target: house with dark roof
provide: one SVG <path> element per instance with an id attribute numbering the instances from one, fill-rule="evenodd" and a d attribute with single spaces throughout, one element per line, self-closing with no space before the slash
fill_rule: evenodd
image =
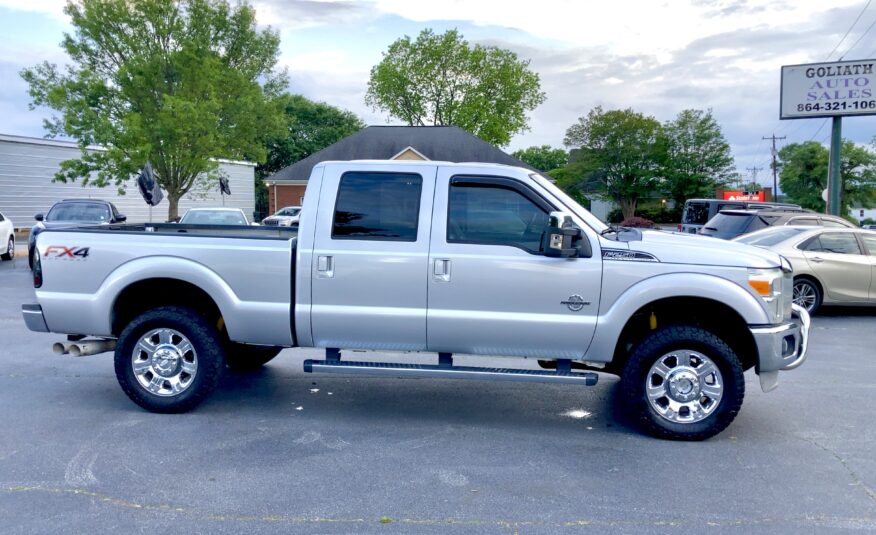
<path id="1" fill-rule="evenodd" d="M 269 209 L 271 213 L 285 206 L 301 205 L 308 179 L 314 166 L 322 161 L 371 160 L 425 160 L 459 162 L 475 162 L 494 163 L 534 169 L 526 163 L 511 156 L 495 146 L 456 126 L 369 126 L 273 174 L 265 179 L 269 194 Z"/>

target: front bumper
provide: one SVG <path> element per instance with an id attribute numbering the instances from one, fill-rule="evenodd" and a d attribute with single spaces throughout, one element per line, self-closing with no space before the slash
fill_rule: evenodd
<path id="1" fill-rule="evenodd" d="M 753 337 L 758 351 L 758 364 L 756 370 L 760 378 L 762 390 L 766 392 L 773 390 L 778 386 L 778 372 L 796 369 L 805 362 L 808 343 L 810 320 L 808 312 L 803 308 L 797 305 L 792 305 L 792 317 L 790 321 L 774 326 L 759 326 L 750 328 Z"/>
<path id="2" fill-rule="evenodd" d="M 37 332 L 50 332 L 45 321 L 41 305 L 37 304 L 22 304 L 22 313 L 25 323 L 29 330 Z"/>

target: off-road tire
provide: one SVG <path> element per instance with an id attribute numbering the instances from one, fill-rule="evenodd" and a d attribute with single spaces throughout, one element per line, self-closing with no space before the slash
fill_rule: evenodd
<path id="1" fill-rule="evenodd" d="M 115 354 L 115 369 L 118 382 L 129 398 L 148 411 L 158 413 L 182 413 L 194 408 L 208 397 L 217 385 L 225 368 L 225 352 L 219 333 L 206 319 L 190 309 L 176 306 L 166 306 L 150 310 L 135 318 L 122 332 L 118 339 Z M 152 329 L 169 328 L 183 334 L 191 343 L 197 356 L 197 368 L 190 386 L 177 395 L 161 396 L 152 393 L 140 384 L 135 375 L 132 362 L 134 349 L 142 337 Z"/>
<path id="2" fill-rule="evenodd" d="M 724 430 L 734 419 L 740 410 L 744 396 L 745 384 L 742 365 L 730 347 L 715 335 L 705 329 L 684 325 L 678 326 L 667 326 L 656 330 L 648 335 L 632 349 L 621 374 L 619 400 L 633 423 L 649 434 L 658 438 L 674 440 L 697 441 L 712 437 Z M 670 421 L 655 411 L 648 399 L 646 391 L 649 370 L 660 359 L 670 353 L 681 350 L 697 351 L 712 360 L 720 372 L 724 386 L 721 398 L 713 412 L 700 421 L 684 423 Z"/>

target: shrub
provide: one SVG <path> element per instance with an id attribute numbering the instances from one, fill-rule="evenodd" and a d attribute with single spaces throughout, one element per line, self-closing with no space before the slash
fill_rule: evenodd
<path id="1" fill-rule="evenodd" d="M 641 217 L 635 216 L 624 220 L 620 225 L 624 227 L 641 228 L 655 228 L 655 223 L 648 219 Z"/>

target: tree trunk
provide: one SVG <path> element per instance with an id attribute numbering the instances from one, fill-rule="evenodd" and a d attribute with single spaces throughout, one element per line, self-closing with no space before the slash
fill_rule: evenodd
<path id="1" fill-rule="evenodd" d="M 167 192 L 168 208 L 168 222 L 173 222 L 179 217 L 178 212 L 179 195 L 175 193 L 169 191 Z"/>
<path id="2" fill-rule="evenodd" d="M 626 220 L 635 216 L 635 212 L 637 205 L 637 198 L 628 198 L 626 199 L 620 199 L 620 205 L 624 220 Z"/>

